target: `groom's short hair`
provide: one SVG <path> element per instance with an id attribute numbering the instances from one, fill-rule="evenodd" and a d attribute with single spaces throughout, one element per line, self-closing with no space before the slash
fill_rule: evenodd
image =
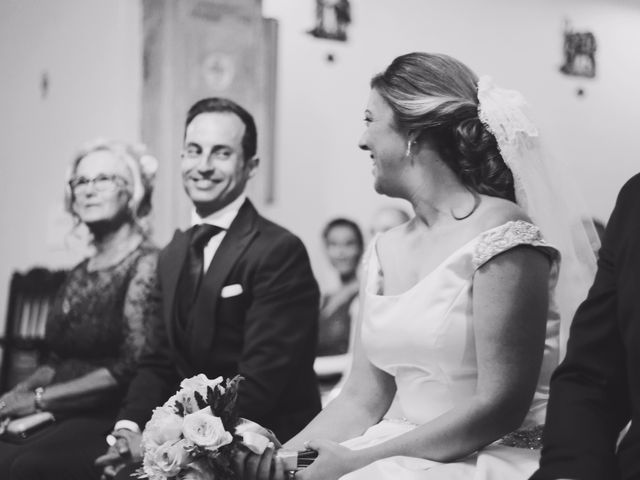
<path id="1" fill-rule="evenodd" d="M 185 125 L 185 136 L 186 134 L 186 129 L 196 116 L 206 113 L 229 113 L 237 115 L 245 126 L 245 131 L 242 139 L 242 143 L 245 159 L 250 159 L 256 155 L 257 147 L 257 130 L 253 116 L 248 111 L 238 104 L 230 99 L 219 97 L 210 97 L 199 100 L 191 106 L 187 113 Z"/>

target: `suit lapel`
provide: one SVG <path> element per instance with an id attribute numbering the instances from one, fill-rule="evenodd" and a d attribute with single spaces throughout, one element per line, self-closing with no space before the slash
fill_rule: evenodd
<path id="1" fill-rule="evenodd" d="M 248 199 L 241 207 L 214 256 L 212 261 L 203 279 L 203 283 L 200 289 L 201 293 L 195 306 L 196 310 L 195 320 L 190 333 L 190 339 L 196 369 L 205 367 L 215 332 L 216 320 L 215 316 L 221 291 L 232 268 L 258 232 L 256 221 L 259 215 Z"/>
<path id="2" fill-rule="evenodd" d="M 171 348 L 176 352 L 175 343 L 175 303 L 178 281 L 185 261 L 187 256 L 189 245 L 189 235 L 177 229 L 173 238 L 166 248 L 164 254 L 165 260 L 161 265 L 160 272 L 162 285 L 163 303 L 163 316 Z"/>

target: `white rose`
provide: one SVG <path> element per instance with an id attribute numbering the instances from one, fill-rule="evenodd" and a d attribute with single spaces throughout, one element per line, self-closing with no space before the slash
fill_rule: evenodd
<path id="1" fill-rule="evenodd" d="M 183 440 L 173 443 L 167 442 L 159 446 L 151 456 L 145 456 L 144 468 L 146 472 L 148 470 L 155 475 L 161 475 L 167 477 L 171 477 L 175 476 L 180 472 L 182 468 L 186 466 L 189 459 L 189 455 L 185 448 L 185 442 Z"/>
<path id="2" fill-rule="evenodd" d="M 198 390 L 196 391 L 206 392 L 207 387 L 214 387 L 219 384 L 223 381 L 222 377 L 220 376 L 212 380 L 207 377 L 203 374 L 199 374 L 187 379 L 182 380 L 180 387 L 181 389 Z"/>
<path id="3" fill-rule="evenodd" d="M 179 398 L 177 393 L 173 395 L 164 403 L 163 407 L 165 408 L 169 408 L 173 410 L 174 407 L 176 402 Z"/>
<path id="4" fill-rule="evenodd" d="M 207 396 L 207 391 L 208 387 L 214 388 L 222 383 L 222 376 L 212 380 L 208 379 L 204 374 L 200 374 L 193 377 L 183 380 L 180 385 L 181 389 L 177 394 L 177 398 L 183 405 L 187 414 L 194 413 L 200 409 L 195 399 L 195 392 L 199 393 L 206 402 Z M 222 389 L 224 387 L 220 386 L 218 388 Z"/>
<path id="5" fill-rule="evenodd" d="M 190 414 L 198 411 L 201 407 L 197 403 L 194 397 L 194 391 L 181 390 L 177 396 L 177 401 L 183 406 L 184 410 L 184 415 Z"/>
<path id="6" fill-rule="evenodd" d="M 146 447 L 150 444 L 161 445 L 167 442 L 175 442 L 181 439 L 183 418 L 173 412 L 172 410 L 161 407 L 154 409 L 152 417 L 146 424 L 143 434 L 143 443 Z"/>
<path id="7" fill-rule="evenodd" d="M 185 416 L 183 423 L 183 432 L 185 439 L 189 440 L 196 445 L 208 449 L 206 450 L 214 451 L 223 446 L 231 443 L 233 437 L 225 428 L 220 418 L 213 415 L 210 406 L 197 412 Z"/>
<path id="8" fill-rule="evenodd" d="M 155 465 L 153 457 L 145 455 L 143 462 L 143 471 L 146 477 L 150 480 L 168 480 L 167 476 Z"/>

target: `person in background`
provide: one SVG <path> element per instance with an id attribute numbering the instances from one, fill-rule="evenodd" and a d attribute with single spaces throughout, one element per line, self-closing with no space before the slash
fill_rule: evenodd
<path id="1" fill-rule="evenodd" d="M 370 232 L 372 237 L 379 233 L 383 233 L 397 226 L 404 224 L 410 220 L 409 214 L 404 210 L 397 207 L 389 206 L 385 206 L 376 211 L 371 222 Z"/>
<path id="2" fill-rule="evenodd" d="M 605 230 L 599 256 L 597 274 L 588 295 L 578 310 L 572 322 L 566 357 L 554 373 L 551 383 L 549 406 L 543 438 L 543 447 L 539 470 L 532 476 L 531 480 L 631 480 L 640 477 L 640 281 L 640 176 L 635 174 L 622 188 Z"/>
<path id="3" fill-rule="evenodd" d="M 78 479 L 100 478 L 100 470 L 93 465 L 94 457 L 104 449 L 104 434 L 112 425 L 120 402 L 135 371 L 149 325 L 159 314 L 156 278 L 157 250 L 148 237 L 148 216 L 151 210 L 151 196 L 157 163 L 142 147 L 115 141 L 100 141 L 89 144 L 75 157 L 69 170 L 65 194 L 67 208 L 78 224 L 90 232 L 93 254 L 72 269 L 57 295 L 47 321 L 45 339 L 48 355 L 36 371 L 0 398 L 0 419 L 16 419 L 41 411 L 53 412 L 56 421 L 20 443 L 0 440 L 0 478 L 9 480 Z"/>
<path id="4" fill-rule="evenodd" d="M 186 114 L 184 143 L 180 165 L 184 189 L 193 204 L 192 229 L 177 232 L 160 254 L 158 267 L 163 316 L 153 327 L 153 340 L 143 353 L 137 373 L 121 406 L 113 434 L 117 441 L 97 462 L 104 467 L 104 475 L 125 478 L 140 465 L 142 431 L 154 408 L 164 403 L 178 389 L 181 379 L 202 373 L 210 378 L 242 376 L 237 402 L 238 414 L 274 431 L 282 439 L 288 439 L 320 410 L 319 390 L 313 368 L 317 338 L 319 291 L 306 250 L 300 239 L 284 228 L 260 216 L 244 192 L 247 184 L 258 168 L 256 125 L 251 114 L 235 102 L 222 98 L 206 98 L 195 103 Z"/>
<path id="5" fill-rule="evenodd" d="M 314 368 L 320 379 L 331 385 L 344 373 L 350 360 L 347 354 L 351 342 L 352 320 L 357 309 L 357 298 L 359 286 L 357 272 L 364 248 L 364 240 L 361 230 L 354 221 L 343 218 L 337 218 L 330 221 L 325 227 L 322 234 L 327 258 L 339 277 L 339 285 L 334 289 L 323 294 L 321 300 L 317 356 Z"/>

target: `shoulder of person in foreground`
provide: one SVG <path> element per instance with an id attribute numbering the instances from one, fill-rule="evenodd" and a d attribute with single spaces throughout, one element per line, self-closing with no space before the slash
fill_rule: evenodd
<path id="1" fill-rule="evenodd" d="M 621 188 L 617 200 L 617 205 L 623 204 L 627 204 L 627 202 L 631 202 L 635 204 L 640 205 L 640 173 L 635 175 L 625 182 Z"/>
<path id="2" fill-rule="evenodd" d="M 635 251 L 633 236 L 628 234 L 630 229 L 638 230 L 640 224 L 637 220 L 640 207 L 640 175 L 634 175 L 621 189 L 606 229 L 599 257 L 597 274 L 586 300 L 582 303 L 573 320 L 566 357 L 555 372 L 551 384 L 550 399 L 544 435 L 544 447 L 539 470 L 531 479 L 539 480 L 560 477 L 573 477 L 587 480 L 620 477 L 619 466 L 625 463 L 616 458 L 616 443 L 619 439 L 619 432 L 630 417 L 631 408 L 627 373 L 627 355 L 620 326 L 620 304 L 626 302 L 620 292 L 622 270 L 632 271 L 640 266 L 636 263 L 629 263 L 621 253 L 628 246 Z"/>

